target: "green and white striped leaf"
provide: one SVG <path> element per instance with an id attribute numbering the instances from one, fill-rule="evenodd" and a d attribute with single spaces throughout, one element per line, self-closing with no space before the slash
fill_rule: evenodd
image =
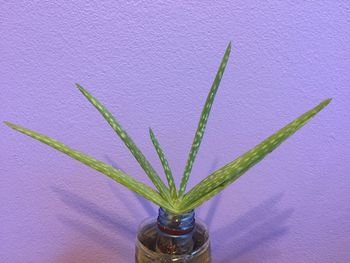
<path id="1" fill-rule="evenodd" d="M 232 162 L 229 163 L 213 173 L 203 180 L 193 188 L 185 195 L 181 204 L 180 209 L 184 209 L 189 210 L 201 204 L 225 188 L 243 174 L 250 168 L 263 159 L 268 154 L 278 147 L 283 142 L 303 126 L 320 111 L 330 103 L 331 99 L 327 99 L 312 109 L 305 113 L 269 137 L 255 147 Z"/>
<path id="2" fill-rule="evenodd" d="M 77 84 L 77 86 L 82 93 L 102 115 L 118 135 L 136 159 L 158 190 L 157 191 L 115 168 L 80 152 L 70 148 L 62 143 L 44 135 L 11 123 L 5 122 L 11 128 L 44 143 L 94 169 L 106 175 L 112 179 L 145 198 L 174 214 L 181 214 L 197 207 L 220 192 L 260 161 L 303 126 L 320 111 L 330 103 L 331 99 L 325 100 L 287 125 L 235 160 L 227 164 L 207 177 L 185 194 L 186 188 L 193 165 L 200 146 L 214 99 L 231 52 L 231 43 L 229 43 L 222 60 L 219 68 L 204 105 L 186 164 L 178 192 L 177 192 L 172 173 L 163 151 L 152 130 L 149 129 L 151 139 L 162 164 L 168 183 L 169 189 L 164 183 L 148 161 L 123 128 L 106 108 L 84 88 Z"/>
<path id="3" fill-rule="evenodd" d="M 76 85 L 82 93 L 92 104 L 102 115 L 118 135 L 133 155 L 148 176 L 160 193 L 163 198 L 170 201 L 170 195 L 168 189 L 159 176 L 145 157 L 133 141 L 122 127 L 116 120 L 113 116 L 96 98 L 91 95 L 88 91 L 78 84 Z"/>
<path id="4" fill-rule="evenodd" d="M 115 181 L 123 185 L 132 191 L 136 193 L 149 200 L 157 205 L 164 207 L 170 211 L 174 211 L 172 207 L 164 200 L 158 192 L 154 190 L 150 187 L 138 181 L 126 174 L 121 171 L 116 169 L 111 166 L 106 164 L 91 157 L 80 152 L 70 148 L 62 143 L 49 137 L 39 133 L 14 124 L 7 122 L 5 122 L 6 125 L 17 131 L 27 135 L 43 143 L 48 145 L 57 150 L 69 156 L 94 169 L 106 175 Z"/>
<path id="5" fill-rule="evenodd" d="M 213 102 L 224 72 L 230 55 L 231 49 L 231 41 L 227 48 L 223 57 L 215 78 L 207 98 L 203 109 L 201 115 L 190 151 L 186 164 L 185 168 L 181 182 L 179 192 L 179 197 L 182 197 L 185 192 L 187 184 L 193 165 L 196 156 L 206 127 L 207 122 Z"/>
<path id="6" fill-rule="evenodd" d="M 172 200 L 176 200 L 177 198 L 177 193 L 175 184 L 173 176 L 167 160 L 162 149 L 151 128 L 149 128 L 149 133 L 153 144 L 155 148 L 160 160 L 164 170 L 168 183 L 170 189 L 170 193 Z"/>

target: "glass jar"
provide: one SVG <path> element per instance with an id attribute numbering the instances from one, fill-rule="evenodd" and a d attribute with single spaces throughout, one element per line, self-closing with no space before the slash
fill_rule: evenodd
<path id="1" fill-rule="evenodd" d="M 169 213 L 162 208 L 160 208 L 158 218 L 154 219 L 148 219 L 140 224 L 138 231 L 136 243 L 135 262 L 138 263 L 149 263 L 153 262 L 162 263 L 172 262 L 201 263 L 210 263 L 211 261 L 209 236 L 207 228 L 204 223 L 195 219 L 195 214 L 193 210 L 187 213 L 178 215 Z"/>

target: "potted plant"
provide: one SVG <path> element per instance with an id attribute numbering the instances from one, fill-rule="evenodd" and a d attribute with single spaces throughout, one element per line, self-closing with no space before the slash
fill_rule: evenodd
<path id="1" fill-rule="evenodd" d="M 167 160 L 161 147 L 153 131 L 149 129 L 150 137 L 164 169 L 167 182 L 166 185 L 127 133 L 107 109 L 83 87 L 77 84 L 78 88 L 81 92 L 102 115 L 128 148 L 145 172 L 155 187 L 154 189 L 119 170 L 109 165 L 68 147 L 62 143 L 42 134 L 5 121 L 8 126 L 48 145 L 104 174 L 160 207 L 158 218 L 146 221 L 140 225 L 137 237 L 135 258 L 136 262 L 211 262 L 210 255 L 210 245 L 208 231 L 205 224 L 195 219 L 194 209 L 202 204 L 223 190 L 248 170 L 276 148 L 284 141 L 298 130 L 320 111 L 330 103 L 331 99 L 325 100 L 264 140 L 253 148 L 208 176 L 186 193 L 186 187 L 205 129 L 210 111 L 231 51 L 231 43 L 229 43 L 203 108 L 181 181 L 178 189 L 175 185 L 173 176 Z"/>

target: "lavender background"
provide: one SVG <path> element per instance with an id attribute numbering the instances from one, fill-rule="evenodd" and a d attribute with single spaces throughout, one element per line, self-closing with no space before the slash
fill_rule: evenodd
<path id="1" fill-rule="evenodd" d="M 201 1 L 134 1 L 119 3 L 112 1 L 4 1 L 0 1 L 0 106 L 0 120 L 8 120 L 48 135 L 122 169 L 144 182 L 148 181 L 134 159 L 103 119 L 76 89 L 74 83 L 79 82 L 102 101 L 119 120 L 160 172 L 161 167 L 148 136 L 148 126 L 153 128 L 165 150 L 176 177 L 179 181 L 202 107 L 228 41 L 232 40 L 232 54 L 222 81 L 190 182 L 191 186 L 209 173 L 225 164 L 327 97 L 333 97 L 333 102 L 306 126 L 219 196 L 198 209 L 197 214 L 210 226 L 214 262 L 350 262 L 350 179 L 350 151 L 349 76 L 350 1 Z M 0 155 L 0 262 L 20 263 L 25 262 L 133 262 L 135 231 L 142 218 L 156 215 L 156 208 L 102 175 L 50 148 L 1 125 Z"/>

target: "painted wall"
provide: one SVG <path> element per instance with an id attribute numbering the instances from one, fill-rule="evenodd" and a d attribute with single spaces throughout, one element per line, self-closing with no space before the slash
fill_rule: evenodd
<path id="1" fill-rule="evenodd" d="M 76 89 L 74 83 L 79 82 L 101 100 L 120 121 L 159 171 L 161 167 L 148 136 L 148 126 L 153 128 L 165 150 L 176 177 L 179 181 L 202 107 L 227 43 L 232 40 L 232 53 L 207 126 L 207 131 L 190 180 L 191 185 L 252 147 L 263 139 L 327 97 L 333 97 L 333 102 L 306 126 L 219 196 L 198 209 L 197 213 L 210 227 L 215 262 L 350 262 L 350 178 L 350 120 L 349 105 L 350 61 L 349 52 L 350 28 L 349 1 L 173 1 L 129 1 L 79 1 L 0 1 L 0 106 L 0 120 L 8 120 L 46 134 L 104 161 L 117 166 L 144 182 L 148 181 L 136 162 L 103 119 Z M 102 175 L 48 147 L 1 125 L 0 155 L 0 262 L 55 262 L 133 262 L 135 231 L 142 218 L 156 215 L 156 208 Z"/>

